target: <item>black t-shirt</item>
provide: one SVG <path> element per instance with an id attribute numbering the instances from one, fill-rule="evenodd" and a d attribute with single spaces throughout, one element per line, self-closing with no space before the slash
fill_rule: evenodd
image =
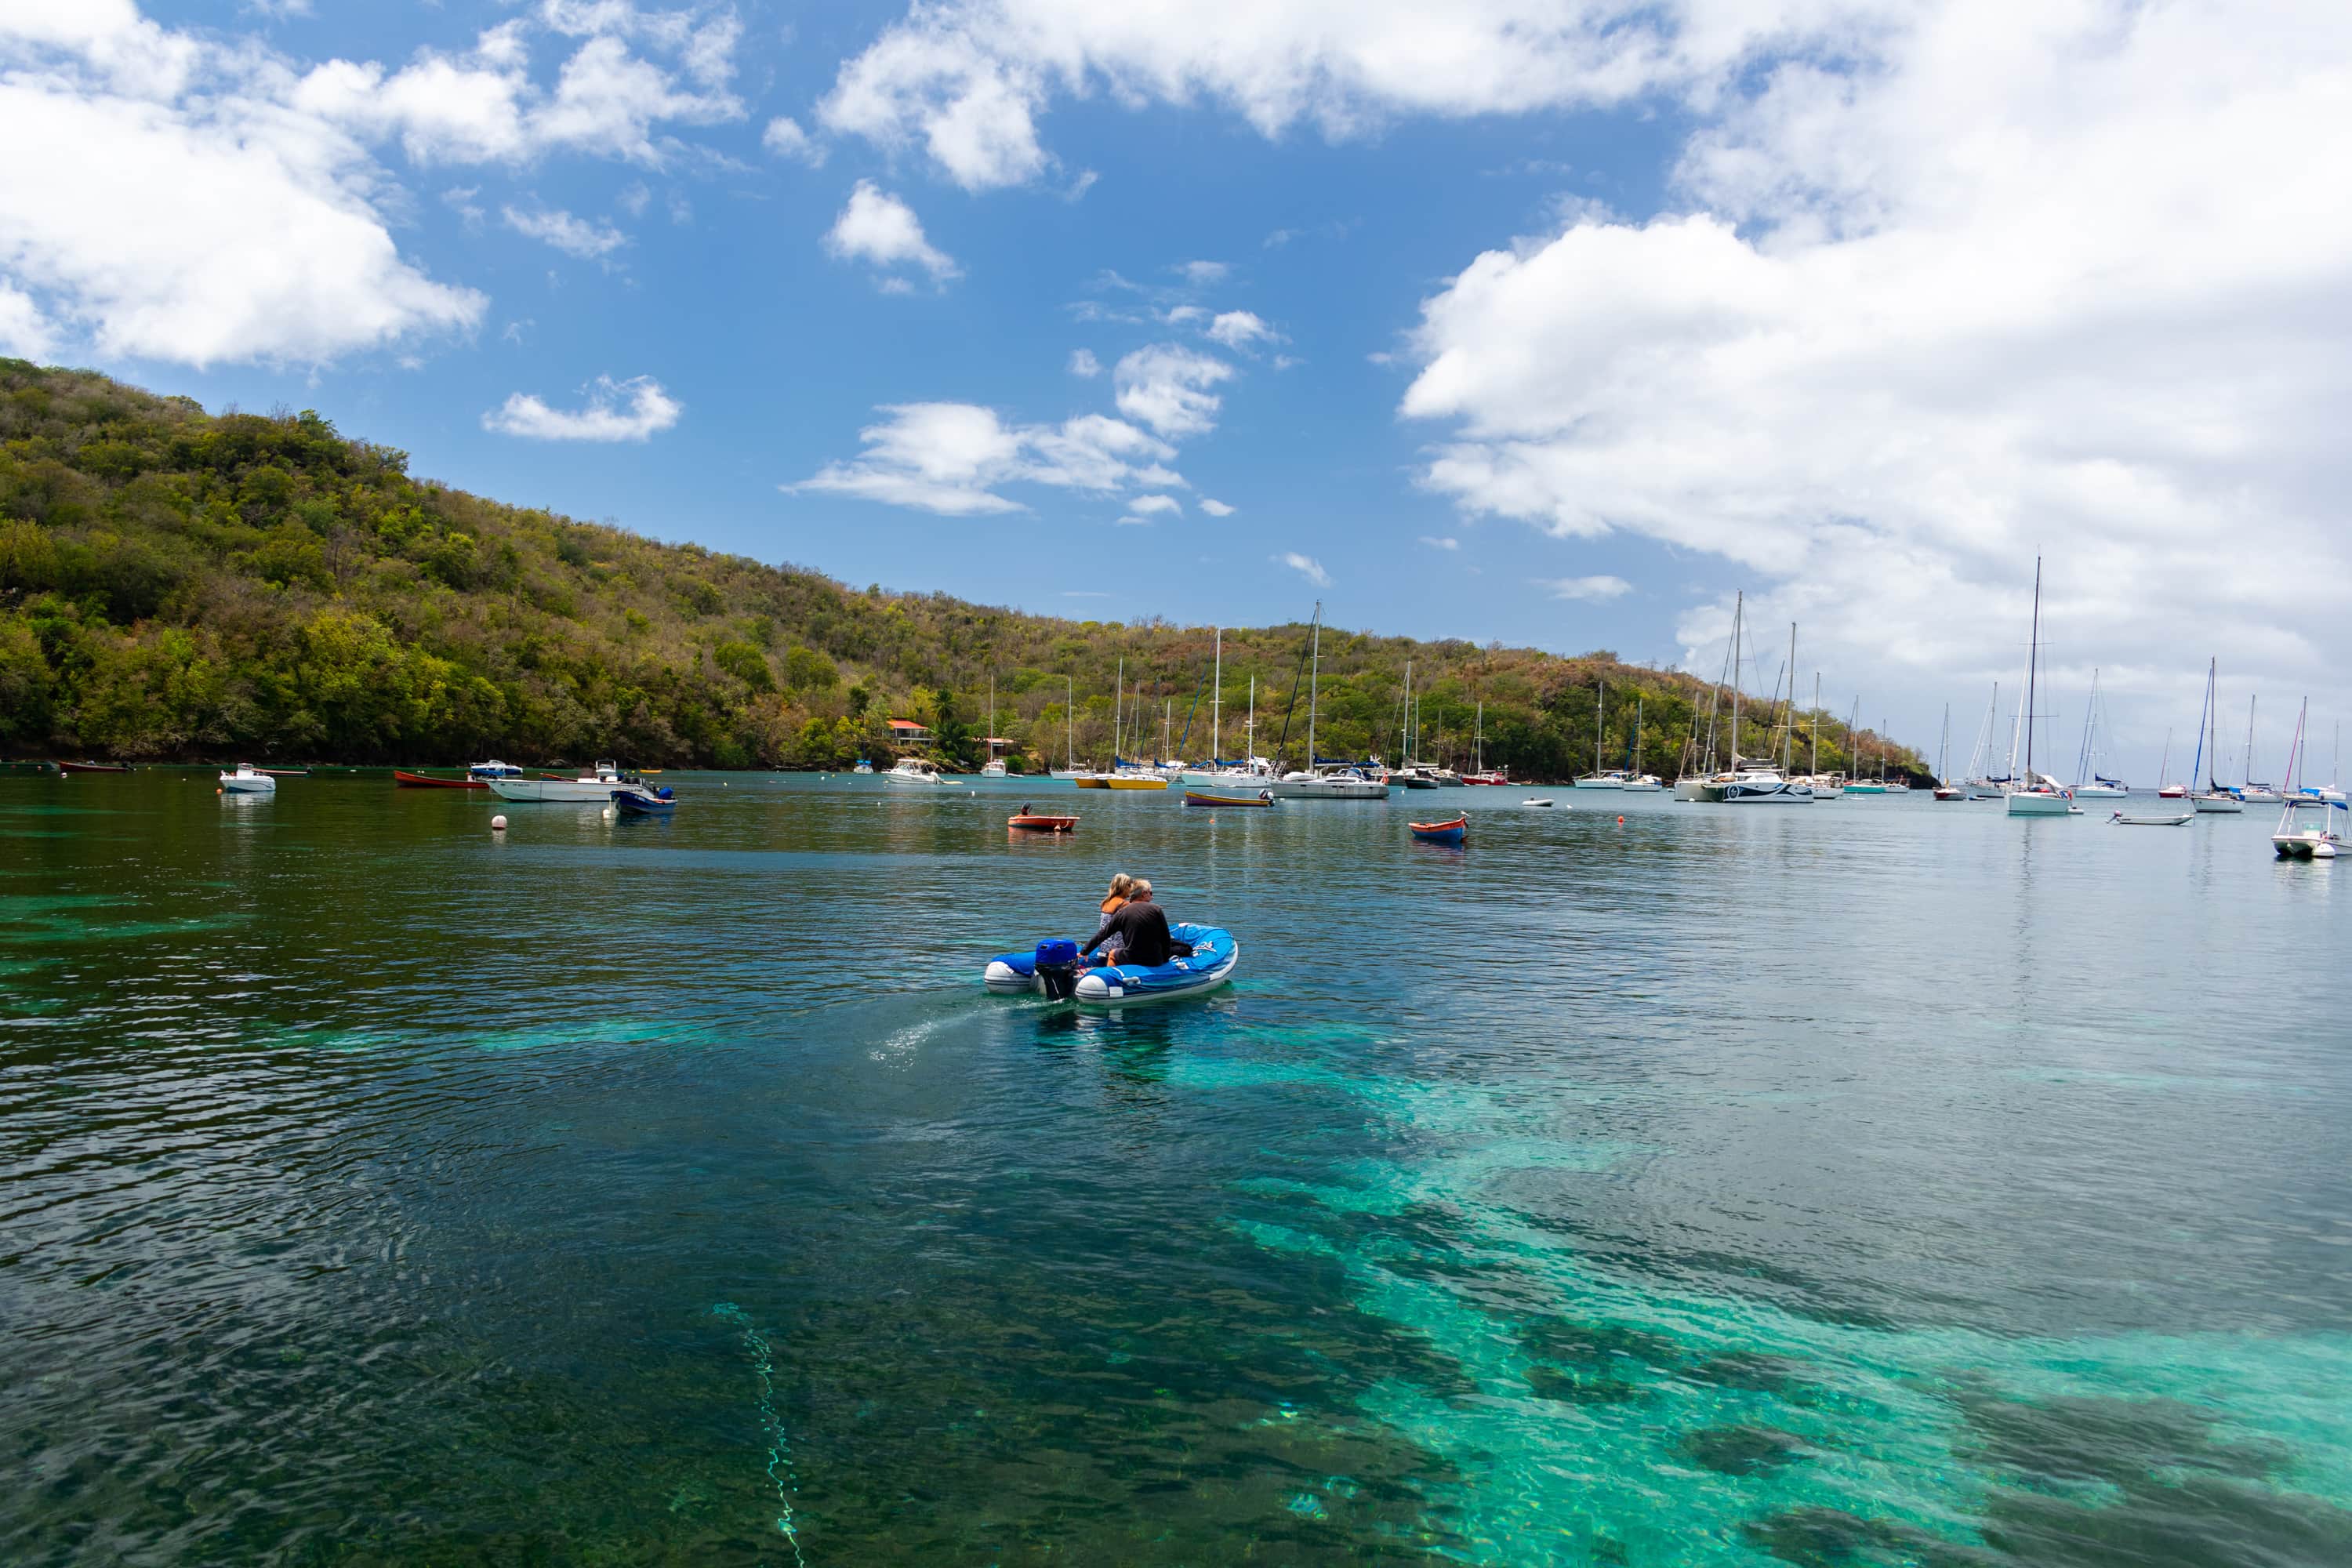
<path id="1" fill-rule="evenodd" d="M 1147 966 L 1167 963 L 1173 954 L 1167 917 L 1158 904 L 1146 900 L 1129 900 L 1111 915 L 1098 931 L 1086 943 L 1082 951 L 1091 952 L 1107 940 L 1121 954 L 1121 963 Z"/>

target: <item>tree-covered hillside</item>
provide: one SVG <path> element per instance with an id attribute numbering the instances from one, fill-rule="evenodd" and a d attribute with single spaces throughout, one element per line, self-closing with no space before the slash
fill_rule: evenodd
<path id="1" fill-rule="evenodd" d="M 1114 680 L 1125 667 L 1130 753 L 1157 753 L 1163 719 L 1189 758 L 1208 754 L 1211 628 L 1062 621 L 925 595 L 854 589 L 821 575 L 497 503 L 410 476 L 406 454 L 344 436 L 315 413 L 209 416 L 189 399 L 159 397 L 95 374 L 0 359 L 0 750 L 10 754 L 454 763 L 492 754 L 539 763 L 610 754 L 641 764 L 838 768 L 858 755 L 889 756 L 886 718 L 909 717 L 933 726 L 945 761 L 973 762 L 994 679 L 998 729 L 1036 766 L 1062 761 L 1071 728 L 1081 760 L 1109 755 Z M 1486 759 L 1527 778 L 1560 777 L 1592 763 L 1597 683 L 1607 684 L 1601 751 L 1612 765 L 1625 761 L 1640 701 L 1645 767 L 1667 774 L 1711 702 L 1707 683 L 1593 654 L 1572 659 L 1462 641 L 1428 643 L 1325 629 L 1318 750 L 1326 755 L 1398 757 L 1404 667 L 1412 660 L 1428 759 L 1467 765 L 1475 708 L 1483 701 Z M 1303 759 L 1305 733 L 1301 624 L 1224 631 L 1224 752 L 1234 755 L 1254 677 L 1260 752 Z M 1780 710 L 1751 700 L 1743 749 L 1762 754 Z M 1822 722 L 1822 767 L 1849 767 L 1842 728 Z M 1865 732 L 1857 748 L 1874 768 L 1881 742 Z M 1895 748 L 1889 770 L 1916 772 L 1916 758 Z M 1796 716 L 1801 753 L 1814 721 Z"/>

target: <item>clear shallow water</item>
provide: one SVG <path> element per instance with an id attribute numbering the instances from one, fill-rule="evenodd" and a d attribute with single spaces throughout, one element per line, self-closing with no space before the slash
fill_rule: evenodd
<path id="1" fill-rule="evenodd" d="M 1678 1564 L 2336 1564 L 2352 1559 L 2352 1196 L 2344 1173 L 2352 1049 L 2335 991 L 2347 921 L 2342 867 L 2273 864 L 2263 816 L 2147 831 L 1897 798 L 1750 812 L 1551 791 L 1574 812 L 1522 813 L 1516 789 L 1204 815 L 1156 796 L 1055 790 L 1086 816 L 1075 840 L 1010 839 L 1002 817 L 1047 784 L 888 794 L 878 781 L 670 775 L 688 802 L 668 824 L 334 778 L 288 781 L 271 803 L 219 799 L 205 773 L 0 779 L 0 1559 L 11 1563 L 1472 1563 Z M 986 955 L 1080 923 L 1115 868 L 1151 875 L 1173 913 L 1236 929 L 1243 981 L 1214 999 L 1097 1018 L 978 994 Z M 1407 843 L 1402 823 L 1439 805 L 1476 814 L 1466 851 Z"/>

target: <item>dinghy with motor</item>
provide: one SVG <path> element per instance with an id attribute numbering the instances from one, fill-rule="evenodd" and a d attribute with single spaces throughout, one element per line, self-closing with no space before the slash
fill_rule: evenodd
<path id="1" fill-rule="evenodd" d="M 1075 815 L 1051 815 L 1024 811 L 1009 816 L 1007 820 L 1008 828 L 1013 830 L 1067 834 L 1076 832 L 1079 818 Z"/>
<path id="2" fill-rule="evenodd" d="M 1077 943 L 1065 939 L 1043 942 L 1030 951 L 1003 953 L 989 962 L 982 975 L 986 990 L 998 994 L 1041 994 L 1054 1001 L 1070 1001 L 1081 1005 L 1129 1005 L 1171 1000 L 1212 990 L 1229 982 L 1238 961 L 1238 944 L 1227 929 L 1179 921 L 1169 928 L 1171 937 L 1193 950 L 1160 965 L 1083 965 Z"/>
<path id="3" fill-rule="evenodd" d="M 1553 797 L 1528 797 L 1521 803 L 1523 808 L 1551 809 L 1557 805 Z"/>
<path id="4" fill-rule="evenodd" d="M 268 772 L 257 769 L 248 763 L 240 763 L 233 773 L 226 772 L 218 775 L 220 791 L 226 794 L 275 795 L 278 781 Z"/>
<path id="5" fill-rule="evenodd" d="M 2117 808 L 2109 818 L 2111 825 L 2130 826 L 2179 826 L 2188 824 L 2195 814 L 2191 812 L 2152 815 L 2139 814 L 2127 814 Z"/>
<path id="6" fill-rule="evenodd" d="M 662 786 L 656 789 L 640 784 L 630 788 L 613 790 L 611 798 L 617 814 L 622 816 L 665 816 L 674 810 L 677 803 L 671 786 Z"/>
<path id="7" fill-rule="evenodd" d="M 1183 791 L 1182 805 L 1188 807 L 1271 807 L 1276 803 L 1271 789 L 1259 790 L 1255 795 L 1234 795 L 1188 788 Z"/>

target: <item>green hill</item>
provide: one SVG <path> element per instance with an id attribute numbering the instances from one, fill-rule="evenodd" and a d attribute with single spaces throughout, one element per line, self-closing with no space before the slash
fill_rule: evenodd
<path id="1" fill-rule="evenodd" d="M 1064 758 L 1066 689 L 1076 691 L 1076 751 L 1099 763 L 1110 751 L 1113 683 L 1122 664 L 1147 731 L 1129 752 L 1158 752 L 1163 718 L 1189 758 L 1208 752 L 1210 628 L 1057 620 L 928 595 L 854 589 L 804 568 L 777 567 L 489 500 L 410 476 L 406 453 L 344 437 L 316 413 L 210 416 L 189 399 L 156 396 L 95 374 L 0 359 L 0 749 L 7 754 L 451 763 L 494 754 L 530 763 L 614 755 L 639 764 L 825 769 L 890 753 L 885 719 L 906 716 L 933 726 L 943 760 L 971 763 L 993 677 L 999 730 L 1034 768 Z M 1591 763 L 1597 682 L 1608 686 L 1601 749 L 1612 766 L 1625 761 L 1640 694 L 1646 768 L 1665 774 L 1711 702 L 1707 683 L 1596 653 L 1567 660 L 1536 651 L 1324 631 L 1318 751 L 1396 758 L 1405 661 L 1423 700 L 1425 759 L 1468 766 L 1475 705 L 1484 702 L 1486 760 L 1527 778 L 1560 778 Z M 1306 626 L 1224 631 L 1224 752 L 1237 755 L 1251 679 L 1255 677 L 1259 752 L 1304 757 L 1305 701 L 1289 719 Z M 1760 755 L 1780 713 L 1751 703 L 1743 749 Z M 1836 721 L 1822 721 L 1822 765 L 1849 766 Z M 1916 773 L 1916 758 L 1896 748 L 1889 770 Z M 1881 743 L 1865 732 L 1858 747 L 1873 767 Z M 1797 715 L 1801 752 L 1816 716 Z"/>

